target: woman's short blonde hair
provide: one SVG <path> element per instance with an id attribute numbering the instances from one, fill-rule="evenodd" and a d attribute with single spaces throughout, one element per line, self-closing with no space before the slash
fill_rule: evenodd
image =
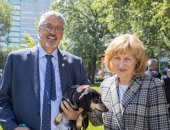
<path id="1" fill-rule="evenodd" d="M 105 64 L 108 70 L 109 71 L 113 73 L 114 73 L 112 61 L 113 56 L 114 56 L 118 54 L 126 54 L 127 52 L 131 52 L 136 60 L 136 66 L 135 70 L 134 70 L 136 74 L 138 74 L 143 73 L 146 69 L 146 65 L 147 57 L 146 57 L 144 44 L 136 37 L 133 35 L 129 34 L 126 34 L 119 36 L 112 40 L 109 45 L 105 52 Z"/>

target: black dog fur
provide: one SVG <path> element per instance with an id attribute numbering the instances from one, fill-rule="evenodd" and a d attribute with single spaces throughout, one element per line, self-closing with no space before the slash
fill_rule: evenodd
<path id="1" fill-rule="evenodd" d="M 64 100 L 68 102 L 72 107 L 74 110 L 78 110 L 79 107 L 81 107 L 85 110 L 79 116 L 77 120 L 76 121 L 72 121 L 72 129 L 75 130 L 80 130 L 83 126 L 83 130 L 87 130 L 86 129 L 88 126 L 88 117 L 87 112 L 90 112 L 92 110 L 104 112 L 107 112 L 108 110 L 106 106 L 105 106 L 101 100 L 101 97 L 99 93 L 93 89 L 85 92 L 77 92 L 76 88 L 79 86 L 74 86 L 70 88 L 64 93 L 62 100 L 62 101 Z M 63 114 L 62 108 L 60 106 L 59 110 L 59 114 L 57 116 L 55 121 L 56 125 L 60 124 L 62 120 Z"/>

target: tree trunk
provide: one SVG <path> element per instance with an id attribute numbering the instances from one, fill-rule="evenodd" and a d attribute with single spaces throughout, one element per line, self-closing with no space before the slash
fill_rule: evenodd
<path id="1" fill-rule="evenodd" d="M 88 77 L 92 84 L 96 83 L 94 82 L 95 80 L 94 81 L 95 77 L 96 67 L 96 62 L 97 60 L 96 59 L 98 58 L 94 57 L 89 60 L 88 73 Z"/>

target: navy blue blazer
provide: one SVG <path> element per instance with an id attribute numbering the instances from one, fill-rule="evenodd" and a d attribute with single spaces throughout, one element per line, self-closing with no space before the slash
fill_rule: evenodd
<path id="1" fill-rule="evenodd" d="M 32 130 L 40 130 L 40 90 L 39 69 L 38 50 L 37 45 L 36 47 L 24 49 L 16 51 L 10 53 L 8 57 L 5 65 L 2 84 L 0 88 L 0 123 L 4 130 L 13 130 L 20 124 L 26 124 Z M 90 85 L 90 82 L 89 82 L 83 66 L 82 59 L 69 53 L 64 51 L 58 50 L 59 69 L 62 93 L 64 93 L 67 88 L 73 85 Z"/>

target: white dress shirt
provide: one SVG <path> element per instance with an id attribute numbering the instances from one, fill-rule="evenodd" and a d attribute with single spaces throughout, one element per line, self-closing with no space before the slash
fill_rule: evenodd
<path id="1" fill-rule="evenodd" d="M 56 126 L 54 123 L 55 118 L 59 111 L 59 107 L 62 96 L 62 93 L 60 79 L 58 58 L 57 50 L 56 50 L 50 55 L 53 55 L 52 60 L 52 61 L 54 68 L 55 76 L 56 92 L 56 97 L 57 97 L 55 101 L 51 101 L 51 130 L 66 130 L 70 127 L 68 127 L 69 122 L 64 116 L 63 121 L 60 125 Z M 44 80 L 45 82 L 45 78 L 46 66 L 47 60 L 45 56 L 48 53 L 41 47 L 40 43 L 38 46 L 39 50 L 39 66 L 40 82 L 40 104 L 41 120 L 42 123 L 42 112 L 43 102 L 44 88 L 45 84 Z"/>

